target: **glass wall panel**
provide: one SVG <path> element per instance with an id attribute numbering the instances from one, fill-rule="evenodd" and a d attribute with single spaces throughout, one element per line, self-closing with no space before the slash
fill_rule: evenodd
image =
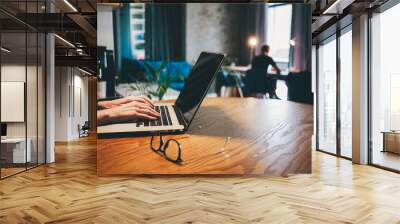
<path id="1" fill-rule="evenodd" d="M 1 144 L 2 178 L 25 170 L 26 166 L 26 162 L 30 162 L 30 151 L 26 151 L 26 119 L 25 115 L 26 77 L 27 73 L 26 58 L 26 32 L 2 32 L 1 37 L 1 46 L 3 50 L 1 50 L 1 121 L 3 130 Z"/>
<path id="2" fill-rule="evenodd" d="M 45 63 L 46 57 L 45 46 L 46 42 L 45 35 L 39 32 L 38 36 L 39 40 L 38 41 L 38 75 L 37 79 L 38 83 L 38 136 L 38 164 L 41 164 L 45 163 L 45 113 L 45 91 L 46 87 L 45 82 L 46 81 L 45 76 Z"/>
<path id="3" fill-rule="evenodd" d="M 0 147 L 0 179 L 36 166 L 45 162 L 45 68 L 45 62 L 46 58 L 45 45 L 46 44 L 45 35 L 38 30 L 13 17 L 12 14 L 5 14 L 0 11 L 0 36 L 1 56 L 0 60 L 1 72 L 0 78 L 1 84 L 0 88 L 1 92 L 1 104 L 0 108 L 1 114 L 1 135 L 2 137 Z M 20 13 L 16 16 L 21 18 L 25 15 L 24 12 L 31 13 L 43 13 L 45 10 L 44 6 L 45 1 L 0 1 L 0 7 L 5 8 L 9 11 L 17 10 Z M 34 16 L 32 19 L 39 18 Z"/>
<path id="4" fill-rule="evenodd" d="M 340 40 L 340 119 L 341 123 L 340 127 L 341 129 L 340 133 L 341 145 L 340 147 L 341 155 L 350 158 L 352 157 L 352 34 L 351 30 L 341 35 Z"/>
<path id="5" fill-rule="evenodd" d="M 42 37 L 36 29 L 27 29 L 27 50 L 28 54 L 27 69 L 27 109 L 27 141 L 28 147 L 27 149 L 31 151 L 31 161 L 27 164 L 28 168 L 33 167 L 38 165 L 39 161 L 39 92 L 39 73 L 41 72 L 40 67 L 40 49 L 41 41 L 40 37 Z M 39 1 L 33 1 L 28 3 L 26 11 L 33 14 L 42 13 L 44 4 Z M 35 16 L 30 19 L 34 20 L 38 20 L 40 17 Z M 40 21 L 34 21 L 37 23 Z"/>
<path id="6" fill-rule="evenodd" d="M 336 153 L 336 97 L 337 93 L 336 88 L 336 74 L 336 41 L 334 36 L 326 43 L 321 44 L 318 49 L 318 112 L 318 121 L 317 125 L 318 129 L 318 149 L 324 151 L 332 153 Z"/>
<path id="7" fill-rule="evenodd" d="M 370 115 L 371 120 L 372 156 L 372 163 L 381 166 L 396 170 L 400 170 L 400 73 L 400 69 L 398 59 L 398 52 L 400 52 L 400 47 L 399 43 L 400 37 L 400 33 L 397 28 L 400 20 L 400 3 L 384 12 L 373 16 L 371 20 L 372 36 L 372 42 L 371 57 L 372 61 L 371 86 L 371 108 Z"/>

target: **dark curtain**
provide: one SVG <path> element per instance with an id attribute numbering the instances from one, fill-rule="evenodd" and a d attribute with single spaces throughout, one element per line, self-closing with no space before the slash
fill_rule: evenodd
<path id="1" fill-rule="evenodd" d="M 291 33 L 291 40 L 295 40 L 295 45 L 290 47 L 290 67 L 295 71 L 301 72 L 306 71 L 311 71 L 311 49 L 312 45 L 311 41 L 311 9 L 310 5 L 306 4 L 293 4 L 292 12 Z"/>
<path id="2" fill-rule="evenodd" d="M 304 4 L 293 4 L 292 15 L 291 40 L 294 40 L 295 45 L 291 45 L 289 64 L 291 71 L 287 77 L 288 95 L 288 100 L 305 103 L 313 104 L 312 82 L 311 69 L 311 9 L 310 5 Z"/>
<path id="3" fill-rule="evenodd" d="M 151 60 L 162 60 L 166 61 L 175 60 L 185 60 L 185 48 L 186 44 L 185 41 L 186 23 L 185 25 L 186 17 L 186 9 L 185 4 L 146 4 L 146 29 L 145 33 L 146 49 L 146 59 Z"/>
<path id="4" fill-rule="evenodd" d="M 266 5 L 263 3 L 254 3 L 252 4 L 235 4 L 238 16 L 237 19 L 238 28 L 237 32 L 239 41 L 238 42 L 238 64 L 245 65 L 250 64 L 252 54 L 257 54 L 261 45 L 265 43 L 266 14 L 265 9 Z M 248 40 L 250 36 L 255 36 L 258 40 L 258 44 L 255 49 L 255 51 L 251 50 L 248 44 Z"/>

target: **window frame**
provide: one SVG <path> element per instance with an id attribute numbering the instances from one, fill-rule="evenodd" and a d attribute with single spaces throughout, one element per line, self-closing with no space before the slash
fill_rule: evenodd
<path id="1" fill-rule="evenodd" d="M 397 173 L 400 173 L 400 170 L 399 170 L 382 165 L 374 163 L 373 160 L 373 138 L 372 121 L 373 117 L 372 110 L 373 105 L 372 102 L 372 95 L 373 91 L 372 84 L 373 69 L 372 64 L 373 63 L 372 58 L 373 48 L 372 50 L 373 45 L 372 24 L 372 20 L 376 14 L 380 14 L 400 4 L 399 0 L 388 0 L 388 1 L 376 8 L 368 11 L 368 19 L 367 23 L 368 23 L 367 37 L 368 43 L 367 62 L 368 66 L 367 71 L 368 87 L 367 85 L 368 91 L 368 100 L 367 98 L 368 106 L 367 104 L 368 110 L 367 112 L 368 122 L 367 126 L 368 144 L 367 161 L 368 165 L 385 170 Z"/>
<path id="2" fill-rule="evenodd" d="M 316 90 L 316 136 L 316 151 L 322 152 L 331 155 L 348 160 L 352 160 L 352 158 L 342 155 L 341 144 L 341 119 L 340 115 L 341 109 L 340 107 L 341 103 L 341 99 L 340 95 L 341 91 L 340 87 L 341 81 L 341 74 L 340 59 L 341 61 L 340 48 L 341 36 L 348 32 L 352 32 L 352 22 L 350 22 L 341 28 L 337 27 L 334 33 L 323 38 L 318 40 L 316 44 Z M 320 75 L 319 54 L 319 49 L 321 44 L 325 44 L 331 41 L 336 41 L 336 95 L 336 152 L 334 153 L 328 151 L 320 148 L 319 137 L 320 137 L 319 122 L 320 113 L 319 108 L 320 98 L 318 93 L 320 92 L 319 79 Z"/>

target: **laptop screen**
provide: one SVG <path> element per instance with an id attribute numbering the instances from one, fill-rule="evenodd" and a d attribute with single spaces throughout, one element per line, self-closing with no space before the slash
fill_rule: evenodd
<path id="1" fill-rule="evenodd" d="M 180 93 L 175 105 L 181 112 L 185 120 L 186 124 L 190 124 L 193 119 L 195 114 L 201 103 L 203 99 L 206 95 L 211 83 L 212 82 L 220 67 L 224 58 L 224 55 L 220 54 L 202 52 L 199 57 L 196 63 L 193 67 L 186 82 L 184 87 Z"/>

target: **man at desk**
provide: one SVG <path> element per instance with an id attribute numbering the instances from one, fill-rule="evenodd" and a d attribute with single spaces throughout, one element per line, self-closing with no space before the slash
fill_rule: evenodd
<path id="1" fill-rule="evenodd" d="M 252 61 L 252 69 L 256 69 L 262 71 L 266 76 L 270 65 L 275 69 L 278 75 L 280 75 L 281 71 L 280 69 L 272 58 L 272 57 L 268 56 L 270 48 L 268 45 L 263 45 L 261 48 L 261 54 L 257 56 L 254 57 Z M 273 99 L 281 99 L 276 95 L 276 90 L 277 80 L 269 77 L 267 77 L 268 83 L 268 89 L 269 97 Z"/>

